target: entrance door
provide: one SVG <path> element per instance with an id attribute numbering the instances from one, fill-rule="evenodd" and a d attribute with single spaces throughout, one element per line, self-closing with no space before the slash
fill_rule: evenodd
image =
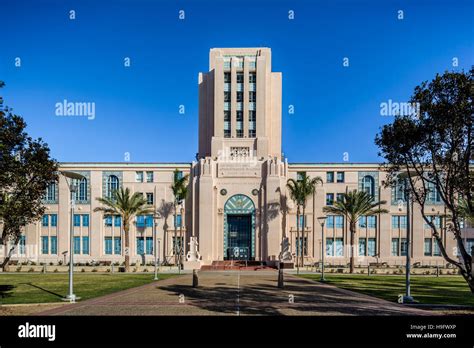
<path id="1" fill-rule="evenodd" d="M 226 255 L 226 260 L 250 260 L 251 236 L 251 214 L 239 215 L 232 215 L 228 214 L 227 217 L 227 227 L 228 235 Z"/>

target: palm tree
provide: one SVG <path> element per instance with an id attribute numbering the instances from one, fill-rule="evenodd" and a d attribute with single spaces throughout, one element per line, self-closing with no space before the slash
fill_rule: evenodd
<path id="1" fill-rule="evenodd" d="M 388 213 L 388 210 L 380 208 L 380 205 L 386 204 L 386 201 L 375 202 L 373 196 L 368 193 L 369 192 L 353 190 L 342 194 L 342 199 L 335 202 L 333 206 L 327 206 L 323 207 L 323 212 L 337 215 L 341 215 L 345 216 L 349 224 L 351 252 L 350 255 L 350 273 L 354 273 L 354 238 L 356 231 L 356 225 L 360 217 L 366 215 L 373 215 L 385 213 Z"/>
<path id="2" fill-rule="evenodd" d="M 295 180 L 290 178 L 287 182 L 287 187 L 290 194 L 290 198 L 296 203 L 297 207 L 297 240 L 299 244 L 296 249 L 296 258 L 297 274 L 299 274 L 299 254 L 301 254 L 301 265 L 305 264 L 304 263 L 304 241 L 305 233 L 304 229 L 306 224 L 305 217 L 305 213 L 307 198 L 315 193 L 317 183 L 318 184 L 322 184 L 322 180 L 320 177 L 310 178 L 306 173 L 302 173 L 299 179 Z M 300 238 L 299 228 L 300 216 L 301 208 L 303 215 L 302 238 Z"/>
<path id="3" fill-rule="evenodd" d="M 126 272 L 130 271 L 129 240 L 130 223 L 134 217 L 139 215 L 154 214 L 154 209 L 147 205 L 146 200 L 141 193 L 137 192 L 131 195 L 130 189 L 122 187 L 118 190 L 113 191 L 111 197 L 102 198 L 102 196 L 96 199 L 104 206 L 95 208 L 94 212 L 100 211 L 104 213 L 104 215 L 117 215 L 121 216 L 123 227 L 125 241 L 124 245 L 125 251 L 125 268 Z"/>
<path id="4" fill-rule="evenodd" d="M 183 209 L 181 205 L 187 194 L 187 183 L 189 175 L 188 174 L 180 177 L 181 172 L 177 169 L 175 169 L 174 174 L 174 179 L 171 188 L 174 198 L 173 204 L 174 206 L 174 244 L 175 264 L 178 264 L 178 258 L 179 256 L 179 261 L 181 264 L 182 242 L 182 233 Z M 181 206 L 181 210 L 180 233 L 180 241 L 178 253 L 176 249 L 178 244 L 177 239 L 177 232 L 176 228 L 177 216 L 177 206 Z"/>

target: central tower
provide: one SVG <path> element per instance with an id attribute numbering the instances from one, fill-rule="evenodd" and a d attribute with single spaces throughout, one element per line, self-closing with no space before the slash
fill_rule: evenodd
<path id="1" fill-rule="evenodd" d="M 209 72 L 199 74 L 199 139 L 198 162 L 193 164 L 192 176 L 193 204 L 193 234 L 198 237 L 203 264 L 209 264 L 215 261 L 234 259 L 244 260 L 277 261 L 279 253 L 283 227 L 280 207 L 285 190 L 287 166 L 281 159 L 281 108 L 282 78 L 281 73 L 272 72 L 271 50 L 267 48 L 215 48 L 210 50 Z"/>

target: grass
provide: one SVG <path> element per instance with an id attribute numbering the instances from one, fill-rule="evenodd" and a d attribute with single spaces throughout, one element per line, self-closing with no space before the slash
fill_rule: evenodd
<path id="1" fill-rule="evenodd" d="M 439 277 L 423 276 L 411 276 L 411 294 L 419 303 L 426 304 L 442 304 L 465 305 L 474 306 L 474 294 L 471 293 L 467 284 L 461 276 L 443 276 Z M 396 302 L 399 295 L 405 293 L 405 276 L 363 275 L 330 275 L 325 275 L 326 283 L 342 288 L 362 293 L 394 302 Z M 315 280 L 320 280 L 320 274 L 303 274 L 302 277 Z"/>
<path id="2" fill-rule="evenodd" d="M 0 274 L 0 304 L 14 304 L 37 303 L 60 302 L 62 298 L 68 293 L 68 274 Z M 74 274 L 74 293 L 83 300 L 104 295 L 153 282 L 153 274 Z M 173 274 L 159 274 L 161 280 L 176 276 Z"/>

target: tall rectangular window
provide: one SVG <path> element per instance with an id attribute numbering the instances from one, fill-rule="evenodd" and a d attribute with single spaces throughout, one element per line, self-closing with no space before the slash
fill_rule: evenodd
<path id="1" fill-rule="evenodd" d="M 111 227 L 112 225 L 112 216 L 105 216 L 104 218 L 105 226 L 107 227 Z"/>
<path id="2" fill-rule="evenodd" d="M 326 205 L 330 206 L 334 204 L 334 194 L 332 193 L 327 193 L 326 196 Z"/>
<path id="3" fill-rule="evenodd" d="M 327 228 L 334 228 L 334 216 L 330 215 L 328 215 L 326 220 Z"/>
<path id="4" fill-rule="evenodd" d="M 183 237 L 173 237 L 172 241 L 173 247 L 173 255 L 174 255 L 181 253 L 182 255 L 183 249 L 182 250 L 183 243 Z"/>
<path id="5" fill-rule="evenodd" d="M 249 83 L 256 83 L 256 73 L 254 72 L 250 72 L 249 75 Z"/>
<path id="6" fill-rule="evenodd" d="M 342 216 L 335 216 L 335 224 L 336 228 L 343 228 L 344 226 L 344 217 Z"/>
<path id="7" fill-rule="evenodd" d="M 375 256 L 376 254 L 376 238 L 369 238 L 368 241 L 368 255 L 371 256 Z"/>
<path id="8" fill-rule="evenodd" d="M 333 238 L 326 238 L 326 255 L 329 256 L 333 256 L 334 254 L 334 244 L 333 246 L 334 241 Z"/>
<path id="9" fill-rule="evenodd" d="M 392 228 L 394 229 L 398 229 L 400 227 L 399 218 L 398 216 L 392 216 Z"/>
<path id="10" fill-rule="evenodd" d="M 143 171 L 137 171 L 136 174 L 136 182 L 143 182 Z"/>
<path id="11" fill-rule="evenodd" d="M 153 193 L 146 193 L 146 196 L 147 204 L 152 205 L 154 204 L 154 197 Z"/>
<path id="12" fill-rule="evenodd" d="M 335 243 L 335 250 L 336 252 L 335 256 L 343 256 L 344 254 L 343 238 L 336 238 Z"/>
<path id="13" fill-rule="evenodd" d="M 432 238 L 425 238 L 424 241 L 424 256 L 431 256 L 432 254 Z"/>
<path id="14" fill-rule="evenodd" d="M 306 227 L 305 224 L 305 216 L 301 215 L 299 217 L 298 223 L 298 227 L 301 229 L 305 227 Z"/>
<path id="15" fill-rule="evenodd" d="M 391 252 L 392 256 L 399 256 L 399 238 L 392 238 L 391 247 Z"/>
<path id="16" fill-rule="evenodd" d="M 438 244 L 436 240 L 434 240 L 433 243 L 433 256 L 441 256 L 441 251 Z"/>
<path id="17" fill-rule="evenodd" d="M 114 217 L 114 226 L 116 227 L 120 227 L 121 225 L 121 216 L 118 216 L 118 215 Z"/>
<path id="18" fill-rule="evenodd" d="M 115 237 L 114 240 L 114 253 L 117 255 L 121 254 L 121 238 L 119 237 Z"/>
<path id="19" fill-rule="evenodd" d="M 181 220 L 181 215 L 179 214 L 175 216 L 175 227 L 181 227 L 182 219 Z"/>
<path id="20" fill-rule="evenodd" d="M 244 74 L 241 72 L 237 72 L 236 77 L 237 81 L 235 82 L 240 83 L 244 83 Z"/>
<path id="21" fill-rule="evenodd" d="M 334 181 L 334 172 L 327 172 L 326 175 L 326 182 L 329 183 L 333 183 Z"/>
<path id="22" fill-rule="evenodd" d="M 81 250 L 81 246 L 80 248 L 81 241 L 79 236 L 74 236 L 73 243 L 74 250 L 74 254 L 80 254 Z"/>
<path id="23" fill-rule="evenodd" d="M 136 237 L 136 251 L 138 255 L 143 255 L 144 253 L 144 238 L 142 237 Z"/>
<path id="24" fill-rule="evenodd" d="M 337 172 L 337 183 L 344 183 L 345 178 L 344 173 L 345 172 Z"/>
<path id="25" fill-rule="evenodd" d="M 146 254 L 150 254 L 149 255 L 153 254 L 153 238 L 151 237 L 146 237 Z"/>
<path id="26" fill-rule="evenodd" d="M 256 102 L 256 92 L 254 91 L 250 91 L 249 94 L 249 102 Z"/>
<path id="27" fill-rule="evenodd" d="M 87 236 L 83 236 L 82 239 L 82 253 L 85 254 L 89 254 L 89 237 Z"/>
<path id="28" fill-rule="evenodd" d="M 368 227 L 371 228 L 376 228 L 377 223 L 376 223 L 377 221 L 376 216 L 368 216 L 367 219 Z"/>
<path id="29" fill-rule="evenodd" d="M 147 171 L 146 174 L 147 181 L 148 183 L 152 183 L 154 180 L 154 175 L 153 171 Z"/>
<path id="30" fill-rule="evenodd" d="M 405 216 L 401 216 L 399 217 L 400 219 L 400 226 L 402 229 L 406 229 L 407 227 L 407 217 Z"/>
<path id="31" fill-rule="evenodd" d="M 225 72 L 224 75 L 224 83 L 231 83 L 231 73 L 229 72 Z"/>
<path id="32" fill-rule="evenodd" d="M 339 202 L 343 202 L 344 194 L 342 193 L 337 193 L 336 196 L 336 201 Z"/>
<path id="33" fill-rule="evenodd" d="M 145 217 L 143 216 L 137 216 L 136 219 L 136 226 L 139 228 L 144 228 L 145 226 Z"/>
<path id="34" fill-rule="evenodd" d="M 47 215 L 43 215 L 42 220 L 42 226 L 44 227 L 48 227 L 49 225 L 49 216 Z"/>
<path id="35" fill-rule="evenodd" d="M 256 135 L 256 112 L 253 110 L 249 110 L 249 136 L 250 138 L 254 138 Z"/>
<path id="36" fill-rule="evenodd" d="M 50 237 L 51 247 L 51 254 L 57 254 L 57 236 L 52 236 Z"/>
<path id="37" fill-rule="evenodd" d="M 105 250 L 105 254 L 110 255 L 112 254 L 112 237 L 105 237 L 104 240 Z"/>
<path id="38" fill-rule="evenodd" d="M 51 225 L 52 227 L 56 227 L 57 225 L 57 214 L 52 214 L 50 215 L 51 219 Z"/>
<path id="39" fill-rule="evenodd" d="M 41 239 L 41 250 L 42 254 L 48 254 L 49 252 L 49 243 L 48 236 L 42 236 Z"/>
<path id="40" fill-rule="evenodd" d="M 236 101 L 239 102 L 243 102 L 243 92 L 237 91 L 236 94 Z M 229 100 L 224 100 L 227 101 L 231 101 Z"/>
<path id="41" fill-rule="evenodd" d="M 406 238 L 401 238 L 401 256 L 406 256 L 407 254 L 407 242 Z"/>
<path id="42" fill-rule="evenodd" d="M 359 227 L 362 228 L 366 228 L 367 226 L 367 216 L 361 216 L 359 219 Z"/>
<path id="43" fill-rule="evenodd" d="M 74 214 L 74 221 L 73 223 L 74 227 L 80 227 L 81 223 L 80 225 L 80 218 L 81 218 L 79 214 Z"/>
<path id="44" fill-rule="evenodd" d="M 303 237 L 297 237 L 296 240 L 296 251 L 299 256 L 301 255 L 301 252 L 303 252 L 303 255 L 307 255 L 307 237 L 301 238 Z M 303 242 L 303 247 L 302 245 Z"/>
<path id="45" fill-rule="evenodd" d="M 359 238 L 359 256 L 366 256 L 366 239 L 364 238 Z"/>
<path id="46" fill-rule="evenodd" d="M 87 214 L 83 214 L 82 217 L 82 226 L 85 227 L 89 227 L 89 215 Z"/>
<path id="47" fill-rule="evenodd" d="M 146 215 L 145 220 L 145 226 L 148 227 L 153 227 L 153 215 Z"/>
<path id="48" fill-rule="evenodd" d="M 26 244 L 26 239 L 25 235 L 21 235 L 20 237 L 19 244 L 19 252 L 21 255 L 25 254 Z"/>

